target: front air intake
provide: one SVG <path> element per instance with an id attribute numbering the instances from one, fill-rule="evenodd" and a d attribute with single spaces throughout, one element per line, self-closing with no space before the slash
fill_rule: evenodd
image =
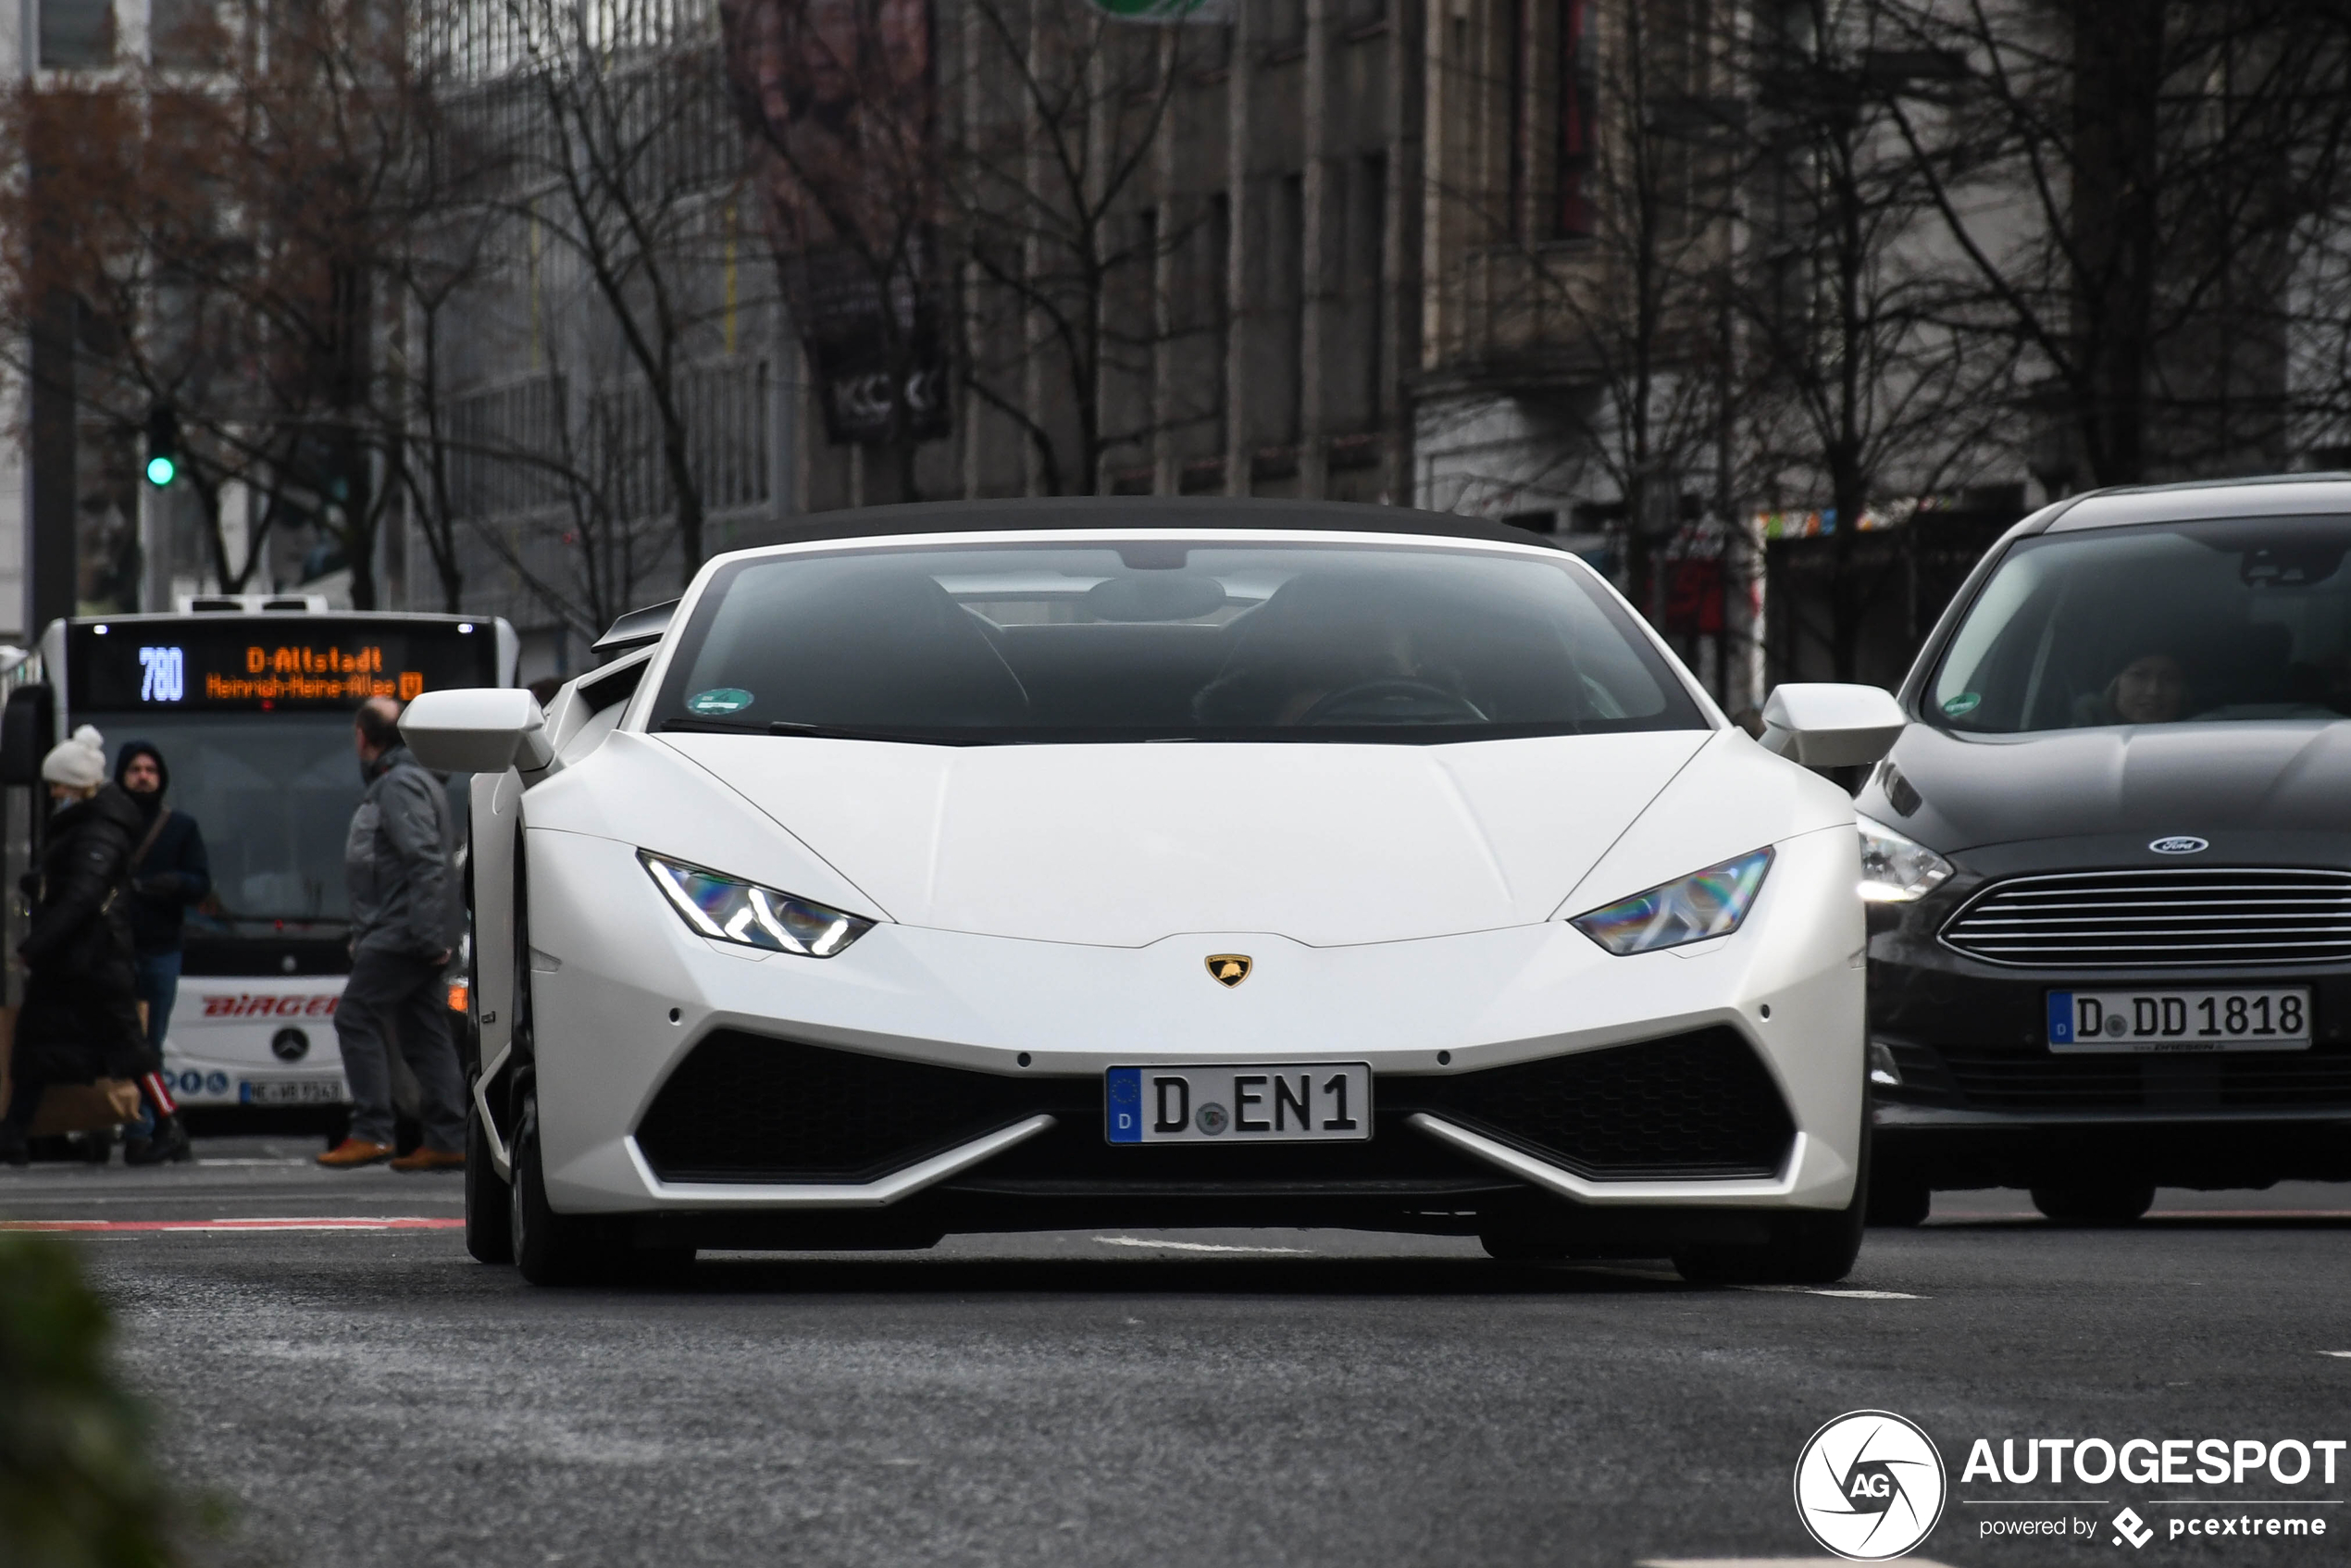
<path id="1" fill-rule="evenodd" d="M 1736 1030 L 1719 1027 L 1444 1077 L 1383 1080 L 1379 1090 L 1389 1107 L 1405 1101 L 1592 1180 L 1769 1178 L 1780 1173 L 1796 1131 L 1784 1100 L 1765 1065 Z"/>
<path id="2" fill-rule="evenodd" d="M 657 1176 L 669 1180 L 867 1183 L 1036 1114 L 1041 1084 L 1035 1081 L 719 1030 L 699 1043 L 670 1075 L 635 1131 L 638 1145 Z"/>

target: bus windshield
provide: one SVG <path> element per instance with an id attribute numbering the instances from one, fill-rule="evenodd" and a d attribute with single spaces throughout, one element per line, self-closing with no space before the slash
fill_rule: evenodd
<path id="1" fill-rule="evenodd" d="M 111 765 L 127 741 L 146 740 L 161 752 L 170 774 L 168 804 L 194 818 L 209 856 L 213 890 L 189 915 L 191 928 L 228 935 L 250 931 L 252 923 L 342 922 L 349 915 L 342 866 L 344 841 L 362 785 L 348 714 L 318 713 L 295 715 L 83 715 L 101 728 Z"/>
<path id="2" fill-rule="evenodd" d="M 303 964 L 340 965 L 349 910 L 343 867 L 344 844 L 364 783 L 354 745 L 353 712 L 367 697 L 409 698 L 426 690 L 494 683 L 498 679 L 495 624 L 452 617 L 226 615 L 215 616 L 137 616 L 74 621 L 65 627 L 62 679 L 68 727 L 88 722 L 101 731 L 111 765 L 130 740 L 147 740 L 162 753 L 169 774 L 168 804 L 194 818 L 206 848 L 213 888 L 188 915 L 188 937 L 233 972 L 237 952 L 253 940 L 305 940 Z M 464 822 L 464 778 L 450 781 L 452 824 Z"/>

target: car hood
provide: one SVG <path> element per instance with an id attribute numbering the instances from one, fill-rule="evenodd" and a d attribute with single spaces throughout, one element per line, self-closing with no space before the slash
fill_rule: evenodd
<path id="1" fill-rule="evenodd" d="M 2351 723 L 2295 720 L 2100 728 L 2012 738 L 1960 738 L 1922 724 L 1908 728 L 1887 760 L 1917 799 L 1876 773 L 1860 803 L 1860 809 L 1945 852 L 2038 839 L 2120 835 L 2215 835 L 2244 830 L 2341 832 L 2351 828 Z"/>
<path id="2" fill-rule="evenodd" d="M 1138 947 L 1180 932 L 1274 932 L 1316 947 L 1386 942 L 1543 921 L 1710 736 L 1706 730 L 1549 738 L 1441 746 L 1179 743 L 952 748 L 815 739 L 665 734 L 658 740 L 738 790 L 902 924 L 1041 940 Z"/>

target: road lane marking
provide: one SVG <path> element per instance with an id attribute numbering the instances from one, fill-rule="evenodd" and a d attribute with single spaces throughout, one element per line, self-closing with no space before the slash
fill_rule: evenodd
<path id="1" fill-rule="evenodd" d="M 1796 1293 L 1850 1300 L 1911 1300 L 1926 1299 L 1911 1293 L 1853 1288 L 1819 1288 L 1792 1285 L 1739 1285 L 1732 1288 L 1744 1290 L 1772 1293 Z"/>
<path id="2" fill-rule="evenodd" d="M 1844 1560 L 1815 1558 L 1792 1559 L 1783 1558 L 1713 1559 L 1658 1559 L 1641 1560 L 1637 1568 L 1848 1568 Z M 1902 1560 L 1908 1568 L 1946 1568 L 1943 1564 L 1915 1557 L 1907 1557 Z"/>
<path id="3" fill-rule="evenodd" d="M 2351 1220 L 2350 1210 L 2264 1209 L 2151 1210 L 2138 1223 L 2214 1220 L 2248 1222 L 2260 1221 Z M 2037 1210 L 1946 1213 L 1934 1215 L 1924 1226 L 1947 1227 L 1991 1223 L 2025 1222 L 2049 1223 Z"/>
<path id="4" fill-rule="evenodd" d="M 2338 1358 L 2351 1358 L 2351 1350 L 2326 1350 L 2318 1352 L 2325 1356 Z"/>
<path id="5" fill-rule="evenodd" d="M 1311 1255 L 1311 1250 L 1283 1247 L 1213 1244 L 1117 1236 L 1100 1236 L 1093 1238 L 1096 1242 L 1108 1245 L 1208 1253 L 1250 1253 Z"/>
<path id="6" fill-rule="evenodd" d="M 350 1218 L 220 1218 L 202 1220 L 0 1220 L 0 1231 L 53 1232 L 260 1232 L 366 1230 L 430 1230 L 461 1228 L 466 1221 L 454 1217 L 383 1217 Z"/>

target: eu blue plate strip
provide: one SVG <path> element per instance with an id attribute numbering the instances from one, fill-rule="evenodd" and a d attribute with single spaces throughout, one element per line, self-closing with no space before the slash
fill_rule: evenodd
<path id="1" fill-rule="evenodd" d="M 1114 1143 L 1139 1143 L 1143 1137 L 1140 1117 L 1140 1095 L 1141 1069 L 1135 1067 L 1113 1067 L 1106 1072 L 1106 1133 L 1109 1141 Z"/>

